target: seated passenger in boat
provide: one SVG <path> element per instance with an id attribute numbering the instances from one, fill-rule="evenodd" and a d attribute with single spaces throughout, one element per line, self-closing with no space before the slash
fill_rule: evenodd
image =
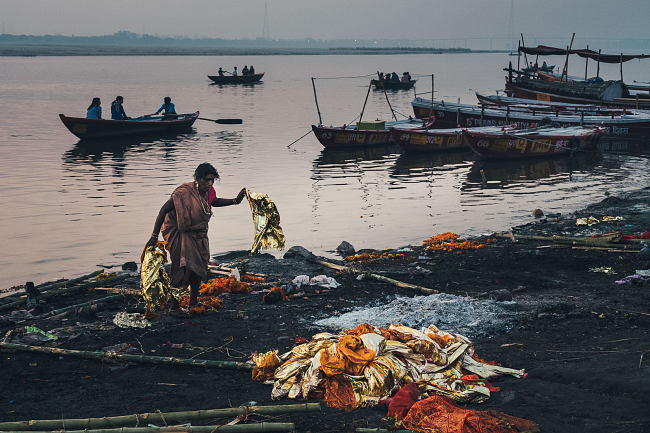
<path id="1" fill-rule="evenodd" d="M 384 79 L 384 74 L 383 72 L 379 72 L 378 75 L 378 79 L 379 81 L 383 81 Z"/>
<path id="2" fill-rule="evenodd" d="M 177 114 L 175 110 L 175 104 L 171 102 L 171 98 L 169 97 L 164 97 L 164 102 L 161 106 L 155 113 L 156 114 L 163 112 L 164 115 L 173 114 Z"/>
<path id="3" fill-rule="evenodd" d="M 224 76 L 224 72 L 222 68 L 223 67 L 219 67 L 218 72 L 219 76 Z"/>
<path id="4" fill-rule="evenodd" d="M 249 75 L 254 75 L 255 73 L 255 71 L 253 65 L 251 65 L 249 69 Z"/>
<path id="5" fill-rule="evenodd" d="M 123 96 L 117 96 L 111 105 L 111 120 L 126 120 L 130 118 L 126 114 L 122 104 L 123 104 Z"/>
<path id="6" fill-rule="evenodd" d="M 237 68 L 235 65 L 233 72 L 232 71 L 232 76 L 238 76 L 238 73 Z"/>
<path id="7" fill-rule="evenodd" d="M 400 80 L 399 77 L 396 73 L 397 72 L 392 72 L 391 76 L 391 80 L 397 82 L 401 81 Z"/>
<path id="8" fill-rule="evenodd" d="M 249 75 L 249 70 L 247 66 L 246 64 L 242 70 L 242 75 L 244 76 Z"/>
<path id="9" fill-rule="evenodd" d="M 401 82 L 404 83 L 408 83 L 410 81 L 408 76 L 407 73 L 408 72 L 404 72 L 401 78 Z"/>
<path id="10" fill-rule="evenodd" d="M 101 107 L 101 102 L 99 97 L 94 97 L 90 105 L 87 110 L 87 113 L 86 118 L 89 119 L 101 119 L 102 110 Z"/>

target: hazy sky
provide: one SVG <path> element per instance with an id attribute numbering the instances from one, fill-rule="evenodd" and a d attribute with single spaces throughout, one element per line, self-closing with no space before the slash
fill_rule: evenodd
<path id="1" fill-rule="evenodd" d="M 503 37 L 508 36 L 511 0 L 268 0 L 268 23 L 271 39 L 286 39 L 312 37 L 318 39 L 356 38 L 363 39 L 431 39 L 473 37 Z M 220 37 L 229 39 L 261 37 L 264 24 L 265 0 L 0 0 L 0 23 L 4 32 L 15 34 L 37 34 L 93 35 L 108 34 L 121 30 L 159 35 Z M 558 36 L 568 38 L 575 30 L 577 37 L 588 38 L 596 42 L 600 38 L 635 38 L 650 39 L 650 0 L 514 0 L 514 34 L 521 32 L 531 37 Z"/>

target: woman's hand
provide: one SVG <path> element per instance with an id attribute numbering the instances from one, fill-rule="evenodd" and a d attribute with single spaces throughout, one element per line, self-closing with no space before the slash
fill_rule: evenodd
<path id="1" fill-rule="evenodd" d="M 152 246 L 155 246 L 158 240 L 158 236 L 156 235 L 155 237 L 152 233 L 152 235 L 148 241 L 147 240 L 146 247 Z"/>
<path id="2" fill-rule="evenodd" d="M 241 203 L 243 199 L 246 195 L 246 188 L 242 188 L 241 190 L 235 199 L 235 204 L 237 204 Z"/>

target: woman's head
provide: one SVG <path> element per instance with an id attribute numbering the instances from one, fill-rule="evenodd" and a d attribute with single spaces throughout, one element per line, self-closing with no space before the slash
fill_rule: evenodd
<path id="1" fill-rule="evenodd" d="M 101 101 L 99 97 L 94 97 L 89 107 L 87 108 L 89 109 L 96 106 L 100 106 L 101 105 Z"/>
<path id="2" fill-rule="evenodd" d="M 194 178 L 200 191 L 205 192 L 210 189 L 216 179 L 219 179 L 219 175 L 216 169 L 209 163 L 206 162 L 199 165 L 196 169 L 194 174 Z"/>

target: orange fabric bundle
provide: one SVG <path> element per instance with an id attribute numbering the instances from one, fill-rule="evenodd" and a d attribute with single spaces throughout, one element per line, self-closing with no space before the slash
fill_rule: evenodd
<path id="1" fill-rule="evenodd" d="M 321 368 L 325 375 L 329 376 L 333 376 L 344 373 L 356 376 L 361 375 L 366 365 L 375 358 L 375 351 L 365 347 L 362 341 L 359 337 L 352 335 L 345 335 L 339 339 L 336 345 L 333 345 L 321 353 Z"/>
<path id="2" fill-rule="evenodd" d="M 252 370 L 252 380 L 262 382 L 273 379 L 275 371 L 282 363 L 277 354 L 277 351 L 272 351 L 264 354 L 253 354 L 252 358 L 256 366 Z"/>
<path id="3" fill-rule="evenodd" d="M 319 386 L 319 390 L 323 394 L 319 396 L 323 403 L 330 407 L 335 407 L 347 411 L 353 410 L 356 406 L 356 401 L 351 383 L 348 379 L 341 375 L 338 375 L 330 377 L 325 377 Z"/>
<path id="4" fill-rule="evenodd" d="M 482 411 L 460 408 L 454 405 L 451 399 L 435 395 L 417 402 L 411 407 L 406 416 L 399 424 L 399 428 L 404 429 L 418 430 L 424 433 L 507 433 L 528 432 L 532 433 L 540 431 L 537 424 L 528 420 L 508 415 L 504 413 L 491 410 Z"/>
<path id="5" fill-rule="evenodd" d="M 383 337 L 387 340 L 392 340 L 401 342 L 405 343 L 410 340 L 415 339 L 414 335 L 406 334 L 394 329 L 380 328 L 380 332 Z"/>
<path id="6" fill-rule="evenodd" d="M 276 286 L 271 288 L 270 292 L 263 296 L 263 303 L 274 303 L 280 301 L 287 301 L 288 299 L 283 289 Z"/>
<path id="7" fill-rule="evenodd" d="M 347 334 L 350 335 L 360 336 L 361 335 L 371 333 L 376 333 L 376 332 L 375 328 L 371 325 L 366 323 L 363 323 L 347 331 Z"/>
<path id="8" fill-rule="evenodd" d="M 225 278 L 215 278 L 201 284 L 199 291 L 202 294 L 238 293 L 249 293 L 251 289 L 250 285 L 244 282 L 240 282 L 235 278 L 231 276 Z"/>

